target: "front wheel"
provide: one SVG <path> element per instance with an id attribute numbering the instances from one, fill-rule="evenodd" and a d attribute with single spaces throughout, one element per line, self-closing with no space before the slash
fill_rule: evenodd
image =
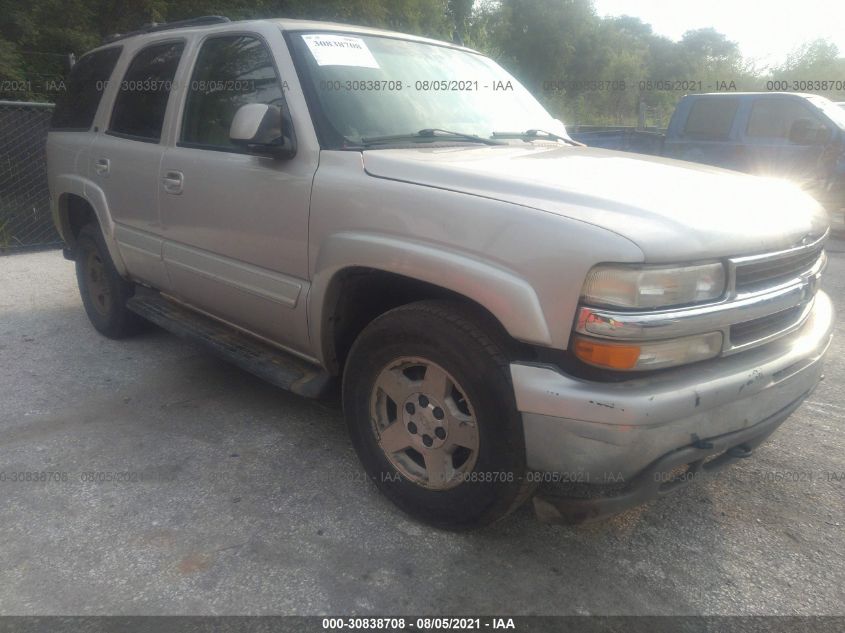
<path id="1" fill-rule="evenodd" d="M 424 301 L 396 308 L 375 319 L 360 335 L 350 351 L 344 374 L 343 393 L 344 409 L 352 441 L 369 476 L 394 503 L 412 516 L 435 526 L 456 529 L 469 528 L 487 524 L 515 510 L 533 489 L 526 477 L 524 439 L 521 418 L 516 409 L 503 339 L 485 315 L 457 302 Z"/>

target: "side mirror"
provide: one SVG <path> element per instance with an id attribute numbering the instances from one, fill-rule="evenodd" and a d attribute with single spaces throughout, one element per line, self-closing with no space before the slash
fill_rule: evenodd
<path id="1" fill-rule="evenodd" d="M 822 128 L 818 130 L 816 142 L 819 144 L 827 144 L 833 137 L 833 133 L 832 129 L 824 125 Z"/>
<path id="2" fill-rule="evenodd" d="M 803 118 L 794 121 L 789 130 L 788 138 L 790 142 L 801 145 L 808 145 L 825 144 L 830 140 L 831 132 L 827 127 L 819 125 L 811 119 Z"/>
<path id="3" fill-rule="evenodd" d="M 276 105 L 255 103 L 243 105 L 237 110 L 230 126 L 229 137 L 232 143 L 246 148 L 250 153 L 268 155 L 284 159 L 292 159 L 296 153 L 296 139 L 289 113 Z"/>

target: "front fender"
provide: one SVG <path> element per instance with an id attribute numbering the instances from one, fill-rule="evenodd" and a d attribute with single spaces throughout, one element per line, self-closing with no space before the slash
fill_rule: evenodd
<path id="1" fill-rule="evenodd" d="M 503 267 L 439 247 L 414 240 L 364 232 L 342 232 L 328 236 L 320 247 L 310 295 L 311 315 L 309 319 L 309 330 L 312 341 L 320 341 L 324 319 L 325 299 L 332 280 L 342 270 L 352 267 L 365 267 L 401 275 L 451 290 L 480 304 L 495 316 L 512 337 L 525 342 L 545 346 L 552 345 L 552 338 L 538 297 L 532 286 L 524 279 Z"/>

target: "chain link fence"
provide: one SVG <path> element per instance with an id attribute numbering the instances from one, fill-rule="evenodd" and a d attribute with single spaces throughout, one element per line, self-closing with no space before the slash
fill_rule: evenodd
<path id="1" fill-rule="evenodd" d="M 0 101 L 0 253 L 8 253 L 33 248 L 58 247 L 61 241 L 53 225 L 50 209 L 45 152 L 47 133 L 53 108 L 53 104 L 4 101 Z"/>

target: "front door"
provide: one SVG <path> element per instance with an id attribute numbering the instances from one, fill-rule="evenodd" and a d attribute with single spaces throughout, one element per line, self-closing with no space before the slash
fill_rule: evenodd
<path id="1" fill-rule="evenodd" d="M 740 104 L 739 97 L 696 97 L 692 102 L 682 129 L 676 130 L 674 135 L 667 137 L 664 147 L 664 156 L 737 170 L 742 170 L 743 149 L 736 136 L 735 121 Z"/>
<path id="2" fill-rule="evenodd" d="M 809 129 L 808 135 L 822 139 L 826 126 L 823 120 L 802 98 L 771 95 L 757 98 L 753 100 L 747 127 L 744 132 L 748 158 L 747 171 L 756 175 L 769 176 L 789 179 L 811 191 L 817 189 L 825 180 L 827 175 L 822 159 L 825 149 L 825 142 L 814 142 L 800 143 L 790 140 L 790 130 L 799 121 Z"/>
<path id="3" fill-rule="evenodd" d="M 306 334 L 305 295 L 307 291 L 307 230 L 311 185 L 317 165 L 317 154 L 300 153 L 290 161 L 252 155 L 229 142 L 229 128 L 237 108 L 252 103 L 284 105 L 283 85 L 268 46 L 259 35 L 250 34 L 209 35 L 200 45 L 185 97 L 176 147 L 167 148 L 160 169 L 159 203 L 164 230 L 164 259 L 175 296 L 210 314 L 277 343 L 302 351 Z"/>

